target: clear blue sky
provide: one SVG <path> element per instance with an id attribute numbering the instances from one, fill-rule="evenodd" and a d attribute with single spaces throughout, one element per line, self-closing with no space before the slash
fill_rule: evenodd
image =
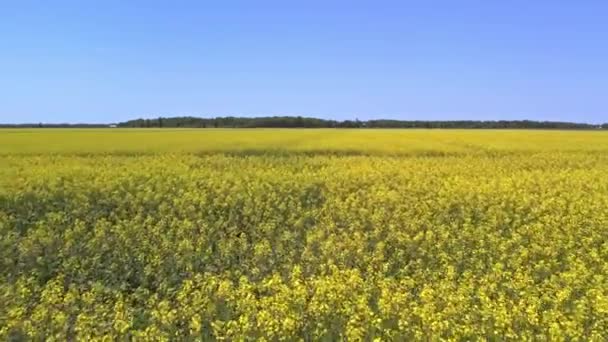
<path id="1" fill-rule="evenodd" d="M 330 1 L 46 1 L 8 0 L 0 2 L 0 122 L 111 122 L 140 117 L 187 115 L 204 116 L 298 115 L 340 119 L 396 118 L 401 119 L 527 119 L 590 122 L 608 122 L 608 1 L 543 0 L 525 1 Z"/>

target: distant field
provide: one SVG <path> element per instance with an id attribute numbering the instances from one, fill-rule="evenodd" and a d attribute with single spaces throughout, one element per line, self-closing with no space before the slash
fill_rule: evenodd
<path id="1" fill-rule="evenodd" d="M 514 152 L 518 151 L 535 152 L 558 151 L 608 151 L 608 132 L 577 131 L 507 130 L 449 130 L 335 129 L 0 129 L 0 154 L 34 154 L 57 153 L 63 154 L 122 153 L 151 153 L 168 152 L 172 153 L 239 152 L 271 152 L 275 151 L 294 152 L 348 152 L 356 154 L 415 154 L 419 152 L 464 153 L 491 152 Z"/>
<path id="2" fill-rule="evenodd" d="M 580 131 L 248 129 L 31 129 L 0 129 L 0 339 L 118 340 L 137 339 L 194 340 L 440 340 L 605 340 L 608 332 L 608 132 Z"/>

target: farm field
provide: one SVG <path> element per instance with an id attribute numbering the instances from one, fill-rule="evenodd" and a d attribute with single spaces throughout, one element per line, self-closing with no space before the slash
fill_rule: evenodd
<path id="1" fill-rule="evenodd" d="M 608 133 L 599 131 L 241 129 L 0 129 L 0 340 L 148 340 L 322 340 L 581 340 L 604 341 L 608 335 Z"/>

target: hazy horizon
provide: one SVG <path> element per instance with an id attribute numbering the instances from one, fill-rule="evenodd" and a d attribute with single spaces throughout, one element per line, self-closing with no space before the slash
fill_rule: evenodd
<path id="1" fill-rule="evenodd" d="M 595 122 L 573 121 L 536 120 L 524 119 L 515 119 L 511 120 L 505 119 L 490 119 L 486 120 L 482 119 L 477 120 L 473 119 L 459 119 L 437 120 L 411 119 L 401 119 L 381 118 L 383 117 L 369 119 L 351 118 L 337 119 L 316 117 L 301 115 L 270 115 L 266 116 L 262 115 L 258 116 L 248 116 L 230 115 L 231 117 L 246 118 L 279 117 L 296 117 L 340 121 L 338 122 L 359 120 L 359 121 L 382 120 L 415 121 L 431 121 L 451 121 L 455 122 L 462 121 L 519 121 L 546 122 L 557 122 L 581 124 L 600 125 L 608 123 L 608 122 Z M 59 125 L 63 124 L 72 125 L 108 125 L 143 119 L 152 121 L 157 120 L 159 116 L 143 116 L 117 121 L 98 122 L 76 121 L 71 122 L 67 121 L 62 122 L 56 121 L 21 122 L 4 122 L 0 121 L 0 125 L 35 125 L 39 124 L 54 125 Z M 224 117 L 230 117 L 228 116 L 206 116 L 186 115 L 191 117 L 207 119 L 212 119 Z M 161 114 L 160 118 L 167 119 L 174 118 L 178 116 L 162 116 Z"/>

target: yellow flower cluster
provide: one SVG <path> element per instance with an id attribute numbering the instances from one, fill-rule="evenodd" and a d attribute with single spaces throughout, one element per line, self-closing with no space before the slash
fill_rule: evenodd
<path id="1" fill-rule="evenodd" d="M 38 133 L 15 131 L 0 137 L 7 145 L 0 148 L 0 340 L 221 340 L 300 341 L 507 340 L 607 340 L 608 329 L 608 135 L 590 132 L 427 132 L 428 145 L 424 144 L 425 131 L 343 131 L 270 130 L 199 133 L 198 142 L 208 134 L 217 147 L 196 150 L 173 131 L 142 131 L 45 132 L 38 153 L 33 144 L 18 152 L 18 141 L 28 134 L 34 142 Z M 78 142 L 45 146 L 43 141 L 54 134 L 67 142 L 65 135 L 116 134 L 116 151 L 108 146 L 75 151 Z M 172 150 L 122 149 L 133 135 L 146 136 L 154 147 L 157 141 L 173 141 Z M 228 138 L 242 134 L 245 145 L 223 144 L 218 135 Z M 257 145 L 245 143 L 263 133 L 271 136 Z M 340 146 L 336 135 L 346 138 Z"/>

